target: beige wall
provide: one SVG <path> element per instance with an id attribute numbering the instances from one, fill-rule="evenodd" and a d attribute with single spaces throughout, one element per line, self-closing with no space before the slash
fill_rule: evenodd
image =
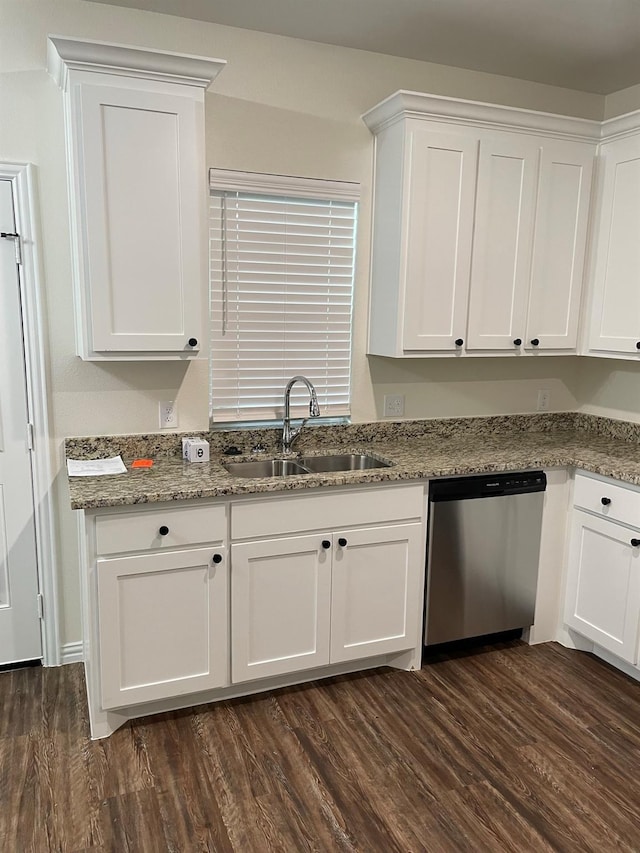
<path id="1" fill-rule="evenodd" d="M 82 362 L 74 356 L 70 257 L 61 94 L 46 74 L 46 35 L 52 33 L 113 41 L 225 58 L 229 63 L 206 98 L 206 139 L 208 166 L 360 181 L 362 186 L 354 326 L 353 381 L 353 416 L 358 421 L 380 418 L 383 395 L 390 392 L 405 394 L 408 418 L 534 411 L 538 389 L 551 389 L 551 409 L 562 410 L 583 407 L 640 418 L 639 405 L 629 406 L 629 394 L 640 400 L 638 368 L 574 358 L 433 360 L 396 361 L 365 356 L 370 226 L 372 139 L 359 115 L 395 90 L 403 88 L 600 119 L 605 111 L 604 97 L 453 68 L 73 0 L 0 0 L 0 161 L 33 161 L 38 171 L 49 345 L 52 424 L 59 465 L 61 461 L 60 443 L 65 435 L 152 431 L 157 429 L 157 401 L 177 398 L 181 431 L 207 427 L 207 366 L 204 360 L 189 364 L 95 364 Z M 80 635 L 74 517 L 68 506 L 63 474 L 57 479 L 64 642 L 76 641 Z"/>

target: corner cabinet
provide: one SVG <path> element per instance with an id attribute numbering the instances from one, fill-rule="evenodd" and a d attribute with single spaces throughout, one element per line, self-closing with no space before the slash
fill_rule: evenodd
<path id="1" fill-rule="evenodd" d="M 52 36 L 49 40 L 49 70 L 64 92 L 78 356 L 90 360 L 184 359 L 196 357 L 204 339 L 202 319 L 206 314 L 207 285 L 206 212 L 206 172 L 204 154 L 204 92 L 224 65 L 223 61 Z"/>
<path id="2" fill-rule="evenodd" d="M 368 353 L 390 356 L 572 353 L 576 351 L 593 168 L 599 123 L 400 91 L 363 116 L 375 136 L 374 220 Z"/>
<path id="3" fill-rule="evenodd" d="M 601 172 L 600 202 L 598 211 L 587 354 L 640 360 L 640 132 L 637 127 L 632 134 L 603 143 L 600 150 Z"/>
<path id="4" fill-rule="evenodd" d="M 613 482 L 577 473 L 576 477 L 565 605 L 565 625 L 628 663 L 638 666 L 640 635 L 640 492 Z"/>

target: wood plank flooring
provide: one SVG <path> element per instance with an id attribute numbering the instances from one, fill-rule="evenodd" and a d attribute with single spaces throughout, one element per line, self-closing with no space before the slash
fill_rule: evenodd
<path id="1" fill-rule="evenodd" d="M 418 673 L 378 670 L 260 696 L 137 720 L 101 742 L 89 739 L 82 666 L 73 665 L 55 669 L 26 669 L 0 673 L 0 852 L 7 853 L 62 851 L 159 853 L 201 851 L 256 853 L 271 851 L 358 851 L 369 853 L 443 853 L 517 851 L 640 851 L 640 685 L 591 656 L 550 644 L 532 647 L 517 642 L 435 659 Z"/>

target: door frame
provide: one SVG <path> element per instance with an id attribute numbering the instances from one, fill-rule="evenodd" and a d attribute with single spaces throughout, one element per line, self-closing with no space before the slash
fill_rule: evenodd
<path id="1" fill-rule="evenodd" d="M 59 612 L 57 573 L 57 554 L 53 490 L 55 470 L 52 457 L 46 371 L 48 344 L 46 333 L 40 232 L 36 214 L 37 204 L 36 169 L 32 164 L 0 162 L 0 178 L 10 181 L 12 185 L 16 233 L 20 235 L 22 261 L 18 268 L 24 348 L 27 401 L 29 421 L 33 426 L 33 450 L 30 455 L 33 491 L 38 583 L 39 591 L 42 597 L 42 612 L 41 629 L 43 660 L 45 666 L 60 665 Z"/>

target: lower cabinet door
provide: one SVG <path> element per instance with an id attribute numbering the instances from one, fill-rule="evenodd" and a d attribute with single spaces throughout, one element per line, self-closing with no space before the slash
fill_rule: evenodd
<path id="1" fill-rule="evenodd" d="M 640 618 L 640 547 L 631 545 L 631 539 L 640 539 L 640 534 L 607 520 L 574 509 L 565 610 L 565 623 L 577 632 L 626 661 L 637 663 L 638 629 Z"/>
<path id="2" fill-rule="evenodd" d="M 232 682 L 240 682 L 298 671 L 324 665 L 329 662 L 329 641 L 332 537 L 315 534 L 305 536 L 232 544 Z M 323 549 L 323 540 L 329 547 Z"/>
<path id="3" fill-rule="evenodd" d="M 208 548 L 97 560 L 101 688 L 103 709 L 116 708 L 219 687 L 227 684 L 228 636 L 228 574 L 225 548 Z"/>
<path id="4" fill-rule="evenodd" d="M 331 635 L 331 662 L 347 661 L 413 648 L 418 642 L 418 624 L 422 611 L 423 591 L 421 583 L 421 567 L 424 563 L 422 528 L 419 523 L 378 528 L 350 530 L 334 533 Z"/>

